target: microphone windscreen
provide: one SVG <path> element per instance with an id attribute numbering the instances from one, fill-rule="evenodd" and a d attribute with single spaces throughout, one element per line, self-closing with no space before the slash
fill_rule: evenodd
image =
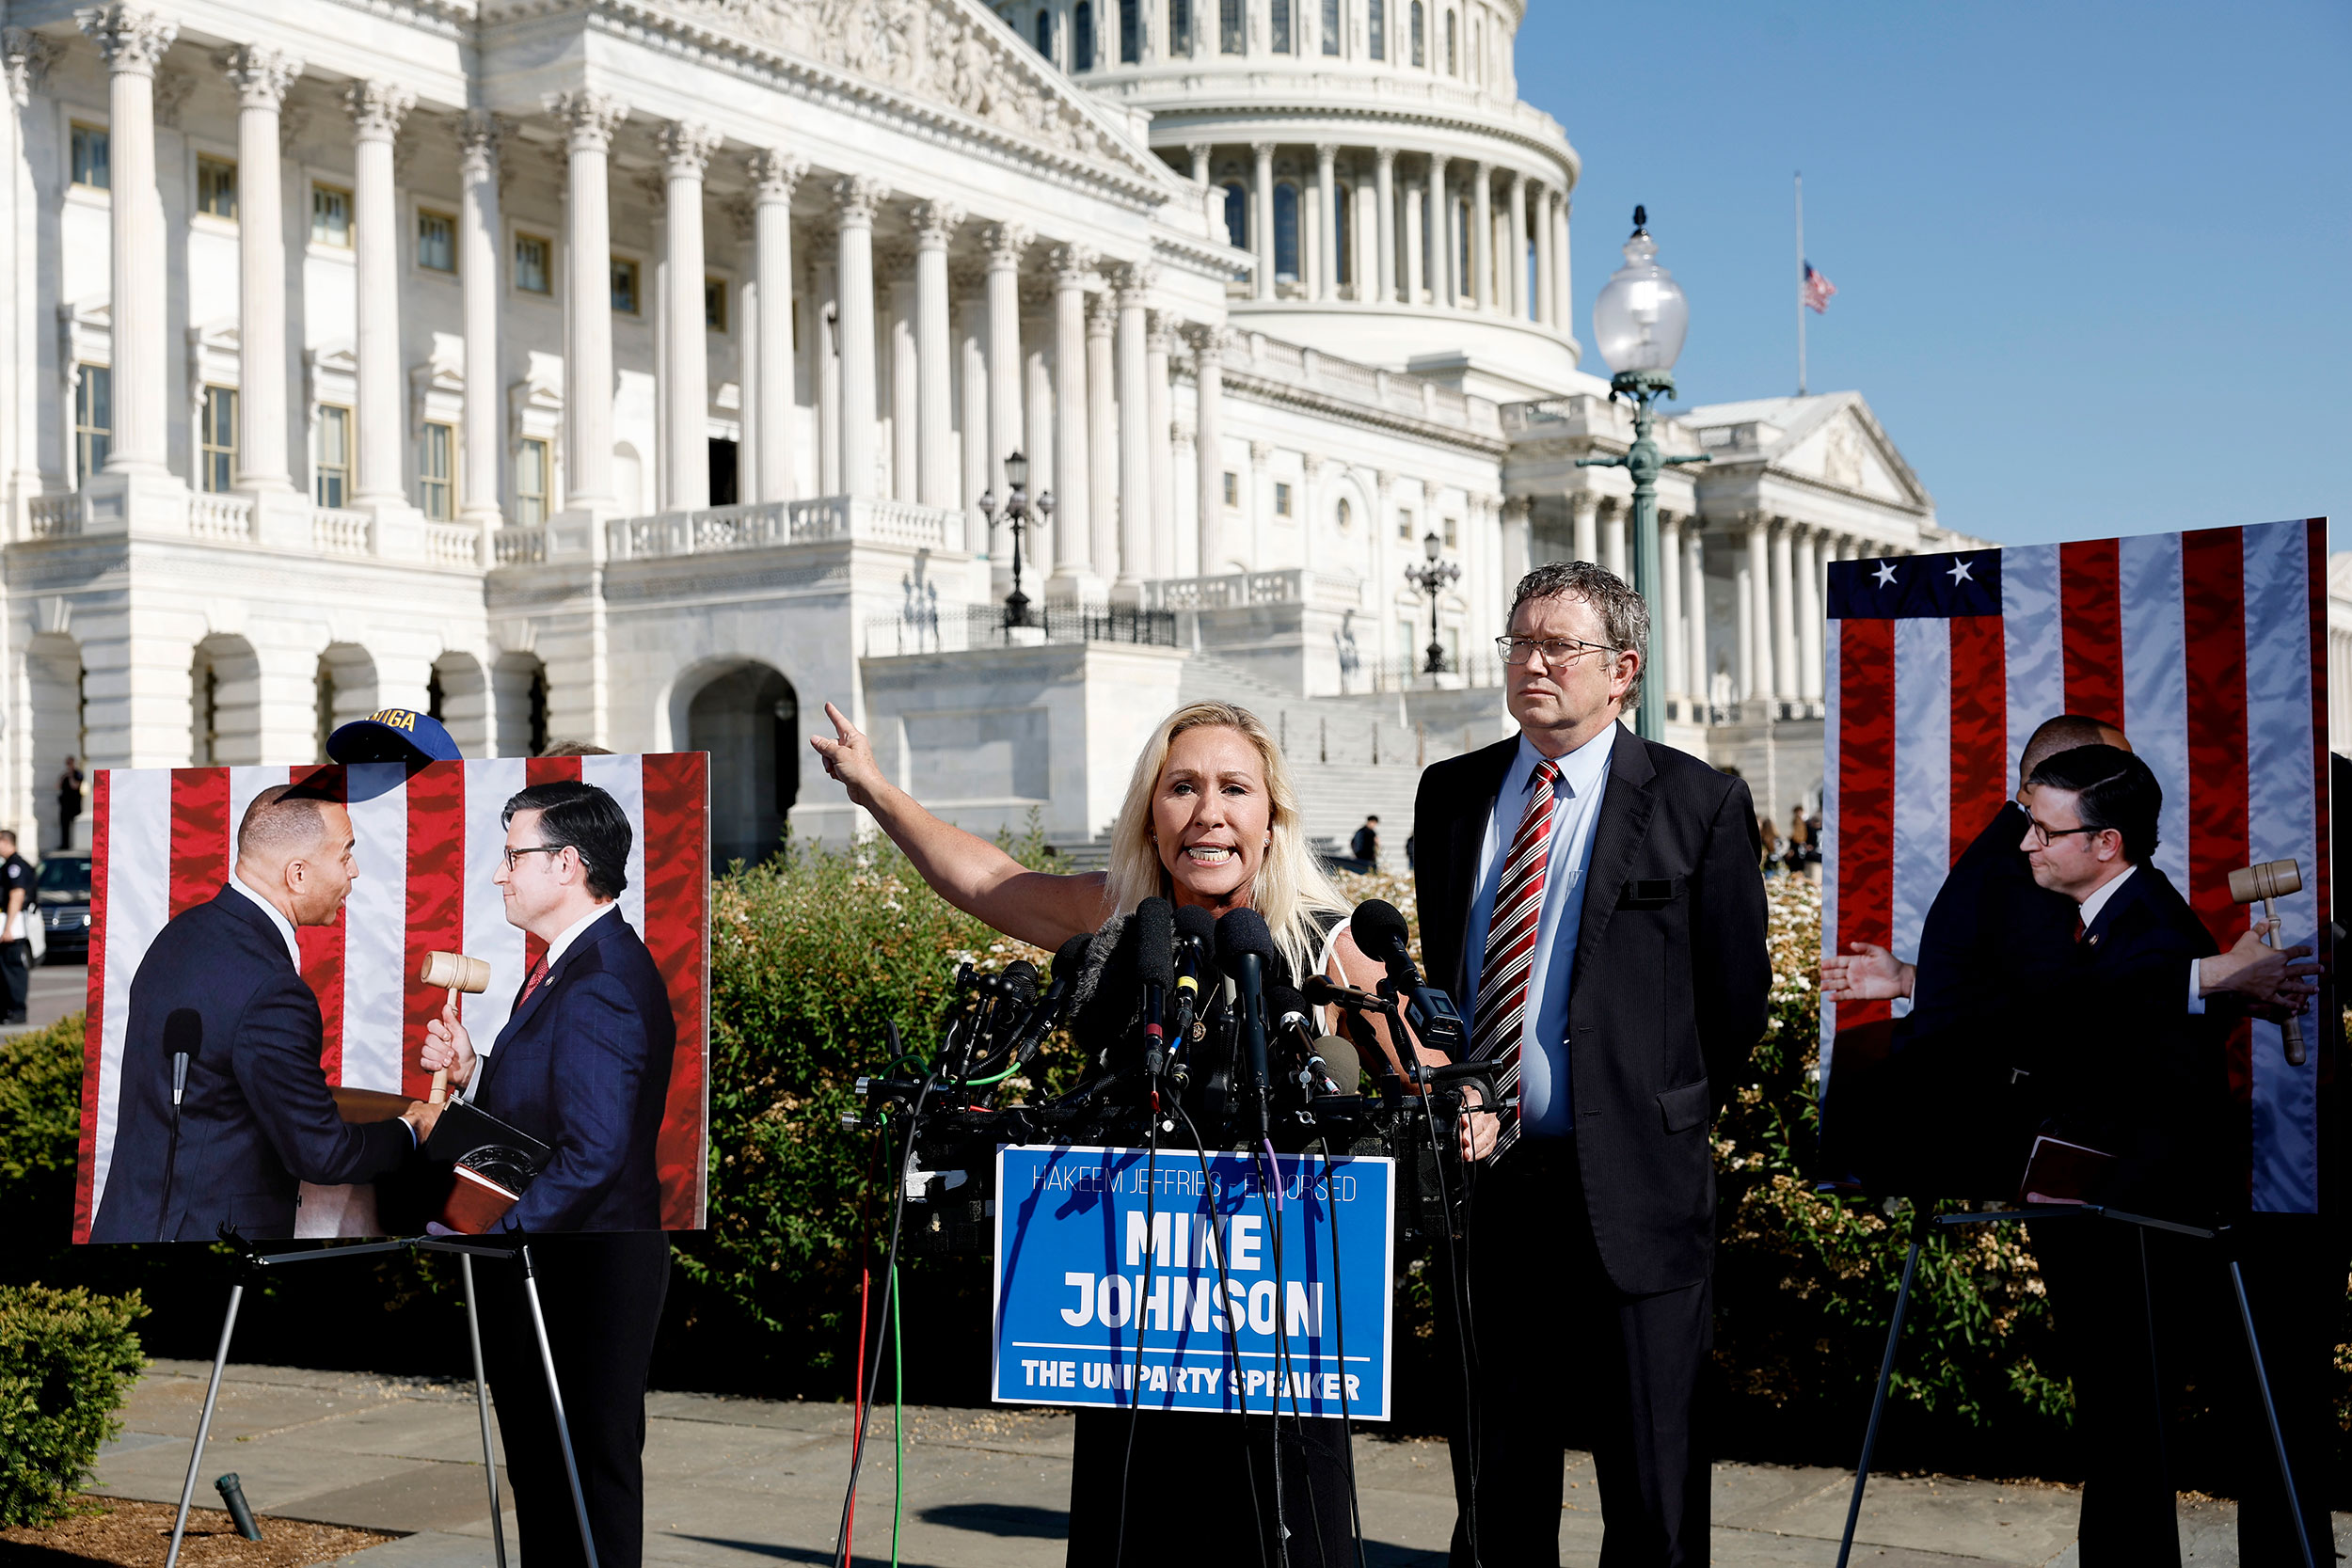
<path id="1" fill-rule="evenodd" d="M 1173 919 L 1175 935 L 1180 938 L 1189 938 L 1200 942 L 1204 952 L 1214 952 L 1216 941 L 1216 918 L 1207 910 L 1196 905 L 1185 905 L 1175 910 Z"/>
<path id="2" fill-rule="evenodd" d="M 1080 933 L 1066 941 L 1057 952 L 1052 962 L 1052 976 L 1054 981 L 1066 987 L 1075 984 L 1095 934 L 1089 931 Z"/>
<path id="3" fill-rule="evenodd" d="M 1038 974 L 1034 965 L 1025 959 L 1014 959 L 1001 974 L 1001 981 L 1010 998 L 1025 1006 L 1033 1003 L 1038 995 Z"/>
<path id="4" fill-rule="evenodd" d="M 1139 982 L 1159 985 L 1165 990 L 1175 984 L 1173 957 L 1174 911 L 1168 900 L 1153 895 L 1139 902 L 1133 918 L 1136 940 L 1136 972 Z"/>
<path id="5" fill-rule="evenodd" d="M 1289 1014 L 1296 1014 L 1312 1027 L 1311 1016 L 1303 994 L 1283 981 L 1273 981 L 1263 988 L 1267 1017 L 1278 1022 Z"/>
<path id="6" fill-rule="evenodd" d="M 202 1017 L 195 1008 L 175 1008 L 167 1014 L 163 1026 L 163 1047 L 167 1056 L 184 1053 L 192 1057 L 199 1055 L 202 1037 Z"/>
<path id="7" fill-rule="evenodd" d="M 1089 1006 L 1114 962 L 1114 951 L 1120 945 L 1131 921 L 1127 916 L 1115 916 L 1096 931 L 1080 939 L 1087 942 L 1077 974 L 1077 984 L 1071 999 L 1071 1010 L 1073 1015 Z"/>
<path id="8" fill-rule="evenodd" d="M 1350 929 L 1359 949 L 1377 961 L 1399 954 L 1409 954 L 1409 927 L 1403 914 L 1393 906 L 1383 900 L 1372 899 L 1359 904 L 1350 917 Z"/>
<path id="9" fill-rule="evenodd" d="M 1254 955 L 1269 967 L 1279 961 L 1279 954 L 1268 927 L 1261 914 L 1248 907 L 1228 911 L 1216 923 L 1216 950 L 1221 962 L 1230 970 L 1232 966 L 1232 960 L 1245 955 Z"/>

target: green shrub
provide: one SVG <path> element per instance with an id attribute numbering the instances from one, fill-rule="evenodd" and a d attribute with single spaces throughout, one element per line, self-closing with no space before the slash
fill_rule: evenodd
<path id="1" fill-rule="evenodd" d="M 137 1293 L 113 1298 L 80 1289 L 63 1291 L 36 1286 L 0 1289 L 0 1527 L 46 1526 L 60 1518 L 93 1465 L 100 1446 L 121 1429 L 117 1411 L 145 1363 L 133 1323 L 147 1311 Z"/>

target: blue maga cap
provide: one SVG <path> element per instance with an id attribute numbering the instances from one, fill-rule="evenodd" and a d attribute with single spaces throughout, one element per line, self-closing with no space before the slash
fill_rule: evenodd
<path id="1" fill-rule="evenodd" d="M 442 723 L 426 713 L 404 708 L 385 708 L 338 727 L 329 737 L 326 751 L 331 761 L 343 764 L 462 760 L 462 752 Z"/>

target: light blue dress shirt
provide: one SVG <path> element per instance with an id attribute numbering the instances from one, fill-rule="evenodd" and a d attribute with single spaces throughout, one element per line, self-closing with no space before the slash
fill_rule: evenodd
<path id="1" fill-rule="evenodd" d="M 1582 746 L 1556 760 L 1558 774 L 1553 784 L 1552 822 L 1537 942 L 1528 980 L 1530 998 L 1521 1027 L 1519 1090 L 1522 1137 L 1564 1137 L 1571 1132 L 1568 1055 L 1568 1002 L 1590 853 L 1619 725 L 1613 723 Z M 1510 842 L 1518 832 L 1541 756 L 1523 735 L 1501 786 L 1480 848 L 1478 881 L 1469 915 L 1464 969 L 1468 993 L 1456 1005 L 1473 1022 L 1486 940 Z"/>

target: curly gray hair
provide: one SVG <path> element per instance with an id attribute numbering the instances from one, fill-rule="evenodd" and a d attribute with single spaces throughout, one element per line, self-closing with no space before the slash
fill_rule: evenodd
<path id="1" fill-rule="evenodd" d="M 1645 599 L 1618 576 L 1592 561 L 1550 562 L 1528 573 L 1517 585 L 1510 619 L 1515 623 L 1518 609 L 1529 603 L 1564 595 L 1576 597 L 1593 608 L 1600 620 L 1603 638 L 1611 646 L 1638 654 L 1646 662 L 1650 626 L 1649 612 Z M 1647 675 L 1646 668 L 1639 670 L 1622 703 L 1629 710 L 1638 703 L 1642 681 Z"/>

